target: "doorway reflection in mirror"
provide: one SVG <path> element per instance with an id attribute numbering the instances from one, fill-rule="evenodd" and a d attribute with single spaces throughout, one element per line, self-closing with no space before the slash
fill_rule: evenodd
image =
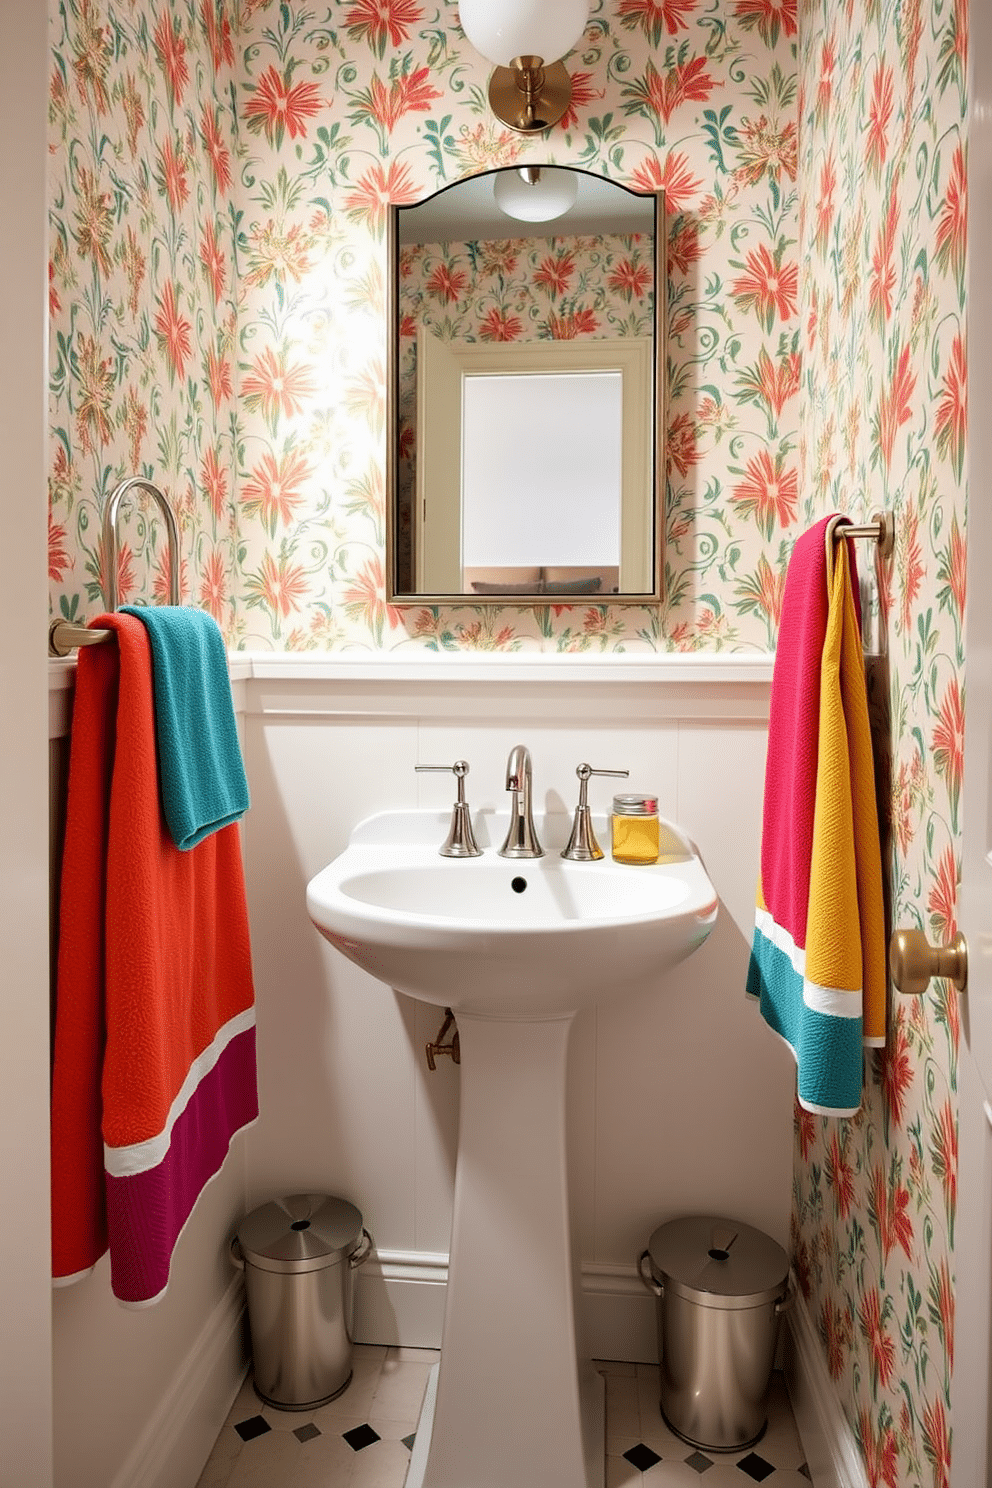
<path id="1" fill-rule="evenodd" d="M 663 260 L 661 200 L 576 171 L 562 172 L 577 179 L 576 205 L 547 224 L 513 221 L 495 204 L 494 182 L 513 178 L 513 189 L 533 190 L 516 168 L 471 178 L 412 208 L 393 208 L 394 302 L 391 320 L 391 379 L 390 598 L 413 603 L 424 597 L 504 595 L 519 603 L 551 593 L 597 594 L 612 601 L 657 599 L 659 591 L 659 294 Z M 480 454 L 467 436 L 466 416 L 486 436 Z M 610 388 L 609 397 L 595 409 L 588 400 Z M 557 397 L 541 412 L 538 406 L 553 389 Z"/>

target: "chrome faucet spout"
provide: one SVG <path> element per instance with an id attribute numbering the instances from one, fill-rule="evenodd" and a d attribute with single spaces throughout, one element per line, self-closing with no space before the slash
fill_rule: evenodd
<path id="1" fill-rule="evenodd" d="M 506 773 L 506 791 L 518 792 L 527 790 L 532 777 L 532 767 L 529 752 L 525 746 L 518 745 L 513 747 L 508 757 Z"/>
<path id="2" fill-rule="evenodd" d="M 499 856 L 511 858 L 534 858 L 544 856 L 535 831 L 532 810 L 532 764 L 528 749 L 521 744 L 512 748 L 507 760 L 506 779 L 506 790 L 511 793 L 510 825 L 504 844 L 499 850 Z"/>

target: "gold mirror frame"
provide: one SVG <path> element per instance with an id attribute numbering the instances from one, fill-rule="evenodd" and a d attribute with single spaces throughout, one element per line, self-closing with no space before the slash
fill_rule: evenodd
<path id="1" fill-rule="evenodd" d="M 399 503 L 399 459 L 400 299 L 399 284 L 400 254 L 399 225 L 402 208 L 393 204 L 388 207 L 386 308 L 387 314 L 386 424 L 387 430 L 386 494 L 386 600 L 397 607 L 490 606 L 525 608 L 572 605 L 587 606 L 651 606 L 660 603 L 663 592 L 663 524 L 665 477 L 664 453 L 665 435 L 664 408 L 664 332 L 667 298 L 665 192 L 642 192 L 613 180 L 608 183 L 637 197 L 653 200 L 654 252 L 651 415 L 654 423 L 651 441 L 651 492 L 654 514 L 651 557 L 653 582 L 648 590 L 617 593 L 519 592 L 419 592 L 397 588 Z M 456 181 L 412 205 L 417 206 L 461 185 Z M 478 174 L 496 176 L 497 170 Z M 579 175 L 593 174 L 577 169 Z"/>

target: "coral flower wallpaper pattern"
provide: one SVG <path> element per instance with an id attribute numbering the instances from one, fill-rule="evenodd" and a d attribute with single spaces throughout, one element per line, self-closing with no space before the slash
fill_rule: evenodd
<path id="1" fill-rule="evenodd" d="M 106 560 L 101 537 L 102 505 L 120 478 L 139 473 L 161 485 L 173 504 L 182 529 L 182 597 L 210 610 L 229 634 L 234 622 L 236 424 L 234 396 L 235 363 L 234 34 L 224 0 L 152 7 L 69 0 L 51 9 L 50 138 L 50 332 L 51 418 L 49 565 L 53 612 L 75 620 L 101 613 Z M 166 599 L 169 567 L 160 519 L 151 506 L 123 526 L 117 578 L 122 600 Z"/>
<path id="2" fill-rule="evenodd" d="M 892 725 L 892 924 L 923 926 L 933 944 L 944 944 L 956 934 L 963 743 L 966 386 L 965 329 L 967 8 L 964 0 L 890 1 L 854 7 L 814 0 L 802 7 L 800 59 L 801 219 L 802 431 L 799 459 L 803 522 L 871 491 L 873 503 L 896 514 L 896 554 L 882 587 Z M 954 1247 L 957 1198 L 957 1064 L 960 1030 L 957 992 L 940 980 L 922 998 L 893 997 L 885 1052 L 873 1057 L 865 1102 L 856 1120 L 832 1121 L 798 1115 L 792 1238 L 797 1272 L 874 1488 L 948 1488 L 951 1445 L 950 1380 L 954 1362 Z"/>
<path id="3" fill-rule="evenodd" d="M 52 32 L 52 591 L 55 610 L 85 616 L 101 609 L 98 507 L 114 481 L 137 470 L 159 481 L 180 508 L 185 595 L 218 613 L 232 644 L 254 648 L 765 649 L 774 641 L 787 553 L 798 524 L 798 295 L 794 0 L 662 0 L 597 3 L 573 63 L 574 100 L 562 127 L 526 142 L 495 122 L 484 97 L 489 68 L 462 37 L 455 3 L 353 0 L 320 6 L 245 2 L 238 23 L 223 1 L 63 0 Z M 384 602 L 385 211 L 480 169 L 542 159 L 581 166 L 642 189 L 666 188 L 669 218 L 668 487 L 665 520 L 667 602 L 659 609 L 591 607 L 543 611 L 387 609 Z M 163 564 L 153 512 L 144 512 L 122 557 L 121 589 L 129 598 L 158 592 Z"/>
<path id="4" fill-rule="evenodd" d="M 897 512 L 897 554 L 882 591 L 892 670 L 894 915 L 943 939 L 954 933 L 962 769 L 965 452 L 966 0 L 593 0 L 589 28 L 571 61 L 575 98 L 562 128 L 526 144 L 497 125 L 485 105 L 486 66 L 460 35 L 456 5 L 430 0 L 347 0 L 312 6 L 245 0 L 239 17 L 221 0 L 62 0 L 51 11 L 51 400 L 50 563 L 53 611 L 82 618 L 102 609 L 99 507 L 118 478 L 138 471 L 162 483 L 181 516 L 184 597 L 213 611 L 234 646 L 274 649 L 763 650 L 774 644 L 787 556 L 800 527 L 834 507 L 862 516 L 883 503 Z M 479 169 L 545 158 L 668 193 L 666 600 L 660 610 L 589 605 L 538 610 L 390 608 L 384 602 L 385 211 Z M 873 1065 L 865 1108 L 853 1122 L 798 1122 L 793 1221 L 798 1275 L 873 1486 L 924 1488 L 949 1482 L 959 1017 L 953 992 L 937 982 L 926 998 L 893 1007 L 888 1050 Z M 155 512 L 138 510 L 127 530 L 118 579 L 126 598 L 163 595 L 168 575 Z"/>

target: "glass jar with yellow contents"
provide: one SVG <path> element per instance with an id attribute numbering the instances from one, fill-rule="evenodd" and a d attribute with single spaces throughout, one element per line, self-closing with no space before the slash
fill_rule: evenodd
<path id="1" fill-rule="evenodd" d="M 649 794 L 625 793 L 614 796 L 611 822 L 612 854 L 614 860 L 627 864 L 652 864 L 658 861 L 660 839 L 657 797 Z"/>

